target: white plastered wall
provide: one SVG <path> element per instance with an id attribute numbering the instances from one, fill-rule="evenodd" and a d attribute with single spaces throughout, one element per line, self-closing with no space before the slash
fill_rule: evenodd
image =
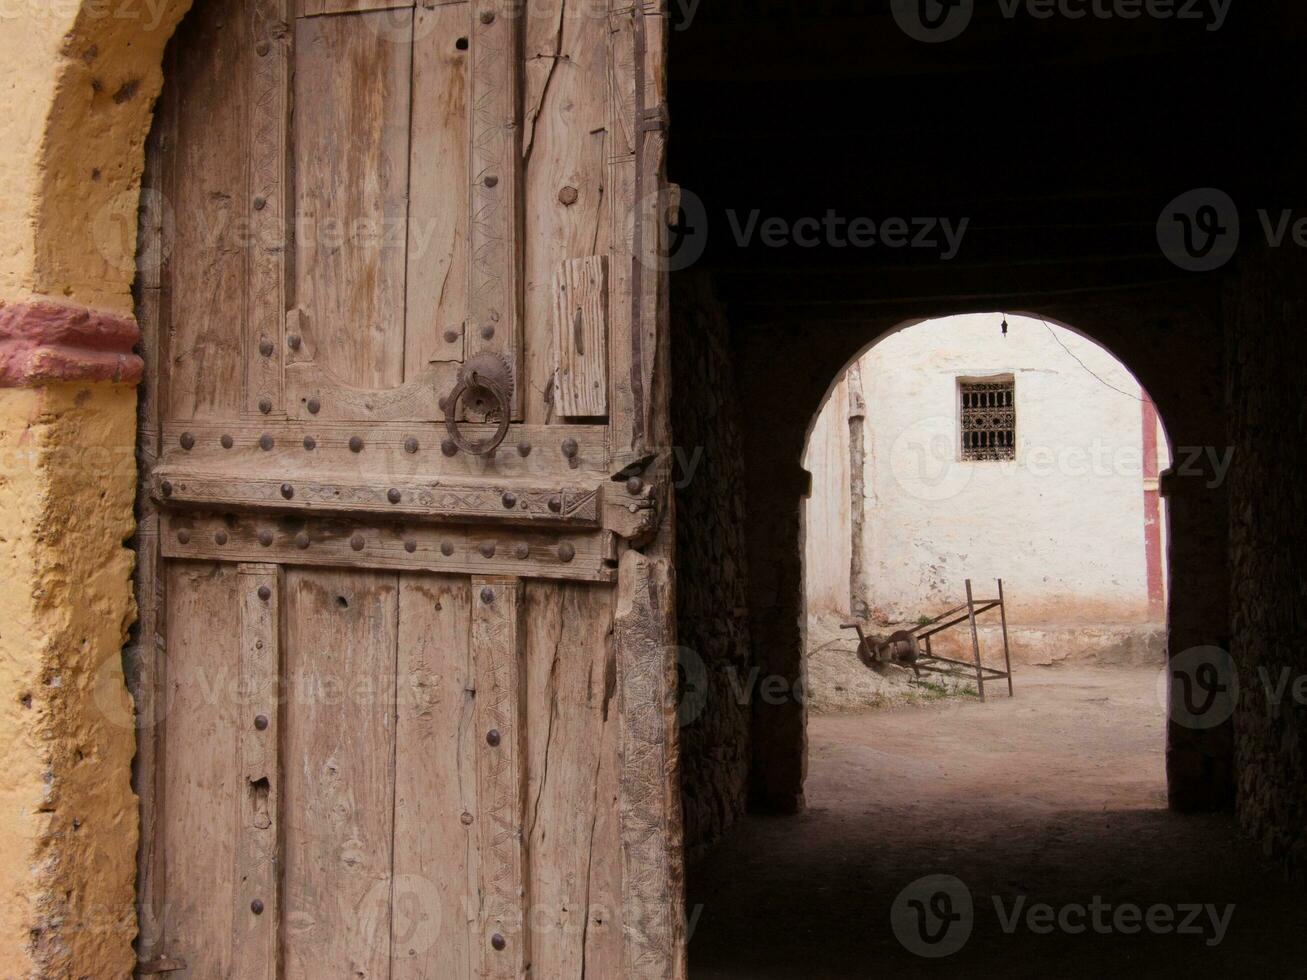
<path id="1" fill-rule="evenodd" d="M 871 610 L 896 623 L 931 614 L 958 601 L 969 576 L 982 594 L 992 593 L 994 578 L 1004 578 L 1014 623 L 1025 626 L 1146 623 L 1150 620 L 1144 528 L 1142 393 L 1137 382 L 1111 354 L 1069 330 L 1037 319 L 1008 315 L 1009 333 L 1001 333 L 1001 313 L 943 318 L 907 328 L 876 344 L 860 361 L 867 416 L 864 558 Z M 840 380 L 815 424 L 804 461 L 814 483 L 806 509 L 805 564 L 810 611 L 849 612 L 850 533 L 848 396 L 846 381 Z M 962 462 L 957 380 L 1007 374 L 1016 378 L 1018 456 L 1015 462 Z M 1166 439 L 1159 435 L 1159 469 L 1170 465 Z"/>

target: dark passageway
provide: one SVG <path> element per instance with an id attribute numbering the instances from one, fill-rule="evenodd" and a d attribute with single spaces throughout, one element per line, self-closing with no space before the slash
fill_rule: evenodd
<path id="1" fill-rule="evenodd" d="M 1260 678 L 1303 675 L 1302 622 L 1303 399 L 1299 382 L 1307 276 L 1305 252 L 1275 231 L 1301 218 L 1304 130 L 1289 120 L 1307 95 L 1303 14 L 1290 4 L 1222 8 L 1222 18 L 1117 16 L 1033 15 L 1049 5 L 962 3 L 971 20 L 956 38 L 929 44 L 909 35 L 885 5 L 705 2 L 693 16 L 674 15 L 671 37 L 669 179 L 681 185 L 680 252 L 672 256 L 673 417 L 683 479 L 678 489 L 679 640 L 691 709 L 682 708 L 682 770 L 694 975 L 765 977 L 978 972 L 1011 975 L 1044 972 L 1245 975 L 1292 955 L 1283 942 L 1302 926 L 1302 896 L 1285 882 L 1301 867 L 1307 748 L 1303 703 L 1262 695 Z M 1103 771 L 1127 780 L 1129 759 L 1086 736 L 1114 716 L 1056 684 L 1040 690 L 1047 706 L 1085 724 L 1051 723 L 1019 786 L 997 795 L 1014 750 L 998 738 L 939 771 L 932 756 L 885 751 L 859 720 L 808 719 L 803 704 L 803 501 L 811 480 L 800 464 L 810 423 L 831 385 L 857 353 L 895 327 L 932 316 L 1000 309 L 1073 324 L 1120 359 L 1156 401 L 1178 455 L 1160 483 L 1169 516 L 1167 638 L 1171 685 L 1193 684 L 1191 650 L 1217 650 L 1243 693 L 1233 714 L 1205 725 L 1153 717 L 1147 757 L 1163 796 L 1124 801 L 1095 793 Z M 990 899 L 1024 894 L 1043 902 L 1234 903 L 1237 923 L 1218 946 L 1176 944 L 1162 936 L 1001 933 Z M 889 908 L 906 883 L 935 872 L 965 879 L 981 912 L 969 944 L 942 965 L 909 954 L 890 929 Z M 948 716 L 950 724 L 992 725 L 1018 702 Z M 944 719 L 926 714 L 909 722 L 929 742 Z M 1220 476 L 1201 461 L 1230 450 L 1234 465 Z M 917 795 L 891 804 L 879 790 L 890 784 Z M 1040 803 L 1046 782 L 1057 785 L 1061 804 Z"/>

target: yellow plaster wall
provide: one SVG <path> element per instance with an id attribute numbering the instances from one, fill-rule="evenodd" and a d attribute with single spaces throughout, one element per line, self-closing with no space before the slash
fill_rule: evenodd
<path id="1" fill-rule="evenodd" d="M 35 215 L 39 184 L 40 148 L 54 94 L 54 80 L 62 38 L 72 26 L 73 17 L 58 15 L 55 4 L 21 4 L 0 18 L 0 91 L 6 110 L 0 114 L 0 293 L 8 299 L 32 292 L 35 263 Z"/>
<path id="2" fill-rule="evenodd" d="M 92 307 L 131 312 L 130 285 L 135 273 L 136 216 L 145 143 L 156 98 L 162 85 L 161 61 L 164 48 L 191 0 L 84 0 L 74 30 L 61 42 L 60 67 L 51 102 L 51 117 L 58 124 L 47 127 L 39 164 L 33 290 L 49 296 L 64 295 Z"/>
<path id="3" fill-rule="evenodd" d="M 69 384 L 30 389 L 0 389 L 0 977 L 128 977 L 133 965 L 136 802 L 130 787 L 130 765 L 135 746 L 120 652 L 134 614 L 130 580 L 133 555 L 123 544 L 133 531 L 135 391 L 127 386 Z M 10 0 L 0 7 L 0 302 L 45 296 L 121 313 L 130 313 L 137 201 L 144 143 L 159 88 L 162 50 L 190 0 Z"/>
<path id="4" fill-rule="evenodd" d="M 14 298 L 36 294 L 69 299 L 97 308 L 130 313 L 137 202 L 144 144 L 162 78 L 160 65 L 167 40 L 191 3 L 187 0 L 8 0 L 0 6 L 0 89 L 7 112 L 0 114 L 0 296 Z"/>
<path id="5" fill-rule="evenodd" d="M 132 533 L 134 390 L 123 385 L 60 385 L 41 389 L 0 391 L 0 535 L 6 587 L 0 591 L 0 689 L 9 694 L 0 703 L 0 802 L 0 975 L 125 977 L 133 963 L 136 801 L 130 787 L 130 766 L 134 748 L 131 704 L 123 681 L 120 652 L 135 611 L 128 584 L 134 556 L 123 544 Z"/>
<path id="6" fill-rule="evenodd" d="M 0 975 L 19 976 L 29 974 L 28 933 L 36 917 L 32 906 L 37 812 L 44 790 L 35 697 L 41 671 L 41 658 L 36 649 L 39 634 L 33 593 L 36 580 L 35 531 L 37 502 L 43 494 L 41 475 L 31 461 L 37 446 L 27 423 L 37 404 L 36 393 L 24 390 L 0 390 L 0 653 Z"/>

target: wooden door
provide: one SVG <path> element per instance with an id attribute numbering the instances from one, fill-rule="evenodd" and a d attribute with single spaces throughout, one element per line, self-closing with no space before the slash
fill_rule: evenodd
<path id="1" fill-rule="evenodd" d="M 139 637 L 129 659 L 142 722 L 137 777 L 142 806 L 139 973 L 202 978 L 673 977 L 683 975 L 666 424 L 665 276 L 656 258 L 662 233 L 665 21 L 658 4 L 603 0 L 198 0 L 169 50 L 166 85 L 148 155 L 138 301 L 150 376 L 142 397 Z"/>

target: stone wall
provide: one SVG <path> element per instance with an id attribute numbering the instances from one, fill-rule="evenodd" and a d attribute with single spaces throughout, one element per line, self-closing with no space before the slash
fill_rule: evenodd
<path id="1" fill-rule="evenodd" d="M 681 749 L 686 851 L 691 860 L 717 839 L 744 811 L 749 769 L 750 711 L 747 694 L 751 662 L 747 613 L 747 581 L 742 450 L 738 418 L 739 402 L 733 371 L 728 324 L 706 276 L 686 272 L 672 277 L 673 434 L 676 446 L 678 621 L 682 683 Z"/>
<path id="2" fill-rule="evenodd" d="M 1307 404 L 1302 383 L 1307 292 L 1303 277 L 1307 265 L 1296 251 L 1288 248 L 1246 261 L 1227 301 L 1228 412 L 1234 462 L 1230 472 L 1230 516 L 1232 655 L 1238 669 L 1240 709 L 1236 717 L 1235 743 L 1239 814 L 1243 825 L 1269 855 L 1301 871 L 1307 861 L 1307 684 L 1294 686 L 1307 672 L 1307 581 L 1303 560 L 1307 552 L 1307 489 Z"/>

